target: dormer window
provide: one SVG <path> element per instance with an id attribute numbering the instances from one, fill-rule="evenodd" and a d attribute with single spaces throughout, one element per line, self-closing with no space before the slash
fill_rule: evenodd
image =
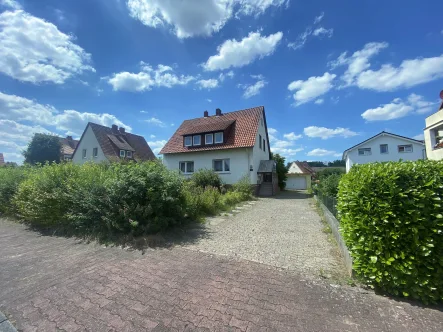
<path id="1" fill-rule="evenodd" d="M 126 156 L 126 151 L 124 150 L 120 150 L 120 157 L 123 158 Z"/>
<path id="2" fill-rule="evenodd" d="M 223 143 L 223 132 L 218 132 L 214 134 L 214 139 L 216 144 Z"/>
<path id="3" fill-rule="evenodd" d="M 213 142 L 213 134 L 206 134 L 205 137 L 205 144 L 207 144 L 208 145 L 213 144 L 214 140 Z"/>
<path id="4" fill-rule="evenodd" d="M 202 145 L 201 144 L 201 135 L 194 135 L 193 138 L 193 145 L 196 146 Z"/>
<path id="5" fill-rule="evenodd" d="M 192 137 L 190 136 L 185 136 L 184 141 L 185 146 L 192 146 Z"/>
<path id="6" fill-rule="evenodd" d="M 127 151 L 127 156 L 128 158 L 132 158 L 132 151 Z"/>

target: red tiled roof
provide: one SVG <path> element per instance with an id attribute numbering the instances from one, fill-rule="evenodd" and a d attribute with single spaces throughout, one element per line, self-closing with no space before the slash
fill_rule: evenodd
<path id="1" fill-rule="evenodd" d="M 177 153 L 182 153 L 194 151 L 202 151 L 228 149 L 234 148 L 251 147 L 255 145 L 257 131 L 261 116 L 264 115 L 264 106 L 256 107 L 223 114 L 218 116 L 203 117 L 184 121 L 160 152 L 160 154 Z M 225 131 L 225 143 L 214 145 L 206 145 L 198 147 L 184 147 L 184 135 L 210 132 L 214 131 Z"/>
<path id="2" fill-rule="evenodd" d="M 75 149 L 77 146 L 79 141 L 77 140 L 72 139 L 72 137 L 69 139 L 68 137 L 64 138 L 65 137 L 61 137 L 59 138 L 62 148 L 62 154 L 65 155 L 71 155 L 74 153 Z"/>

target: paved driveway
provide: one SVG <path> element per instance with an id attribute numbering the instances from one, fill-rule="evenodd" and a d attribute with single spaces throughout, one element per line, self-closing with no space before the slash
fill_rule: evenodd
<path id="1" fill-rule="evenodd" d="M 198 240 L 191 251 L 185 246 L 171 249 L 147 250 L 145 254 L 80 242 L 59 237 L 42 236 L 19 225 L 0 220 L 0 308 L 18 328 L 25 331 L 267 331 L 440 331 L 443 318 L 442 310 L 419 307 L 405 302 L 398 302 L 361 289 L 335 285 L 327 280 L 308 277 L 310 269 L 283 269 L 246 260 L 248 252 L 238 249 L 239 255 L 219 255 L 200 251 L 211 239 Z M 244 213 L 263 212 L 260 206 L 282 204 L 282 200 L 260 200 L 252 207 L 233 219 L 237 220 Z M 251 245 L 251 237 L 244 240 L 245 248 Z M 226 233 L 219 222 L 220 236 Z M 217 242 L 216 232 L 212 232 L 212 241 Z M 226 229 L 233 227 L 228 219 Z M 281 245 L 287 245 L 288 241 L 284 240 Z"/>

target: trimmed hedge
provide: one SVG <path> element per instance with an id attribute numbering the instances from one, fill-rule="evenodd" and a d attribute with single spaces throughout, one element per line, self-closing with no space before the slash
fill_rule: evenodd
<path id="1" fill-rule="evenodd" d="M 419 299 L 426 303 L 431 302 L 441 302 L 443 298 L 443 161 L 427 161 L 375 163 L 353 166 L 349 173 L 342 177 L 339 185 L 338 200 L 338 207 L 343 236 L 354 260 L 354 269 L 357 274 L 365 279 L 370 286 L 379 288 L 391 294 Z"/>

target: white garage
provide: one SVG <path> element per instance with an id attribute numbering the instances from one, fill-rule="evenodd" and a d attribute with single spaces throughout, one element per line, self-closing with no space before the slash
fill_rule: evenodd
<path id="1" fill-rule="evenodd" d="M 307 181 L 308 183 L 306 176 L 300 175 L 302 176 L 289 176 L 289 174 L 286 183 L 286 189 L 303 190 L 307 189 Z"/>
<path id="2" fill-rule="evenodd" d="M 305 163 L 295 161 L 290 164 L 288 170 L 286 184 L 286 189 L 291 190 L 305 190 L 311 188 L 311 175 L 313 174 L 313 170 Z"/>

